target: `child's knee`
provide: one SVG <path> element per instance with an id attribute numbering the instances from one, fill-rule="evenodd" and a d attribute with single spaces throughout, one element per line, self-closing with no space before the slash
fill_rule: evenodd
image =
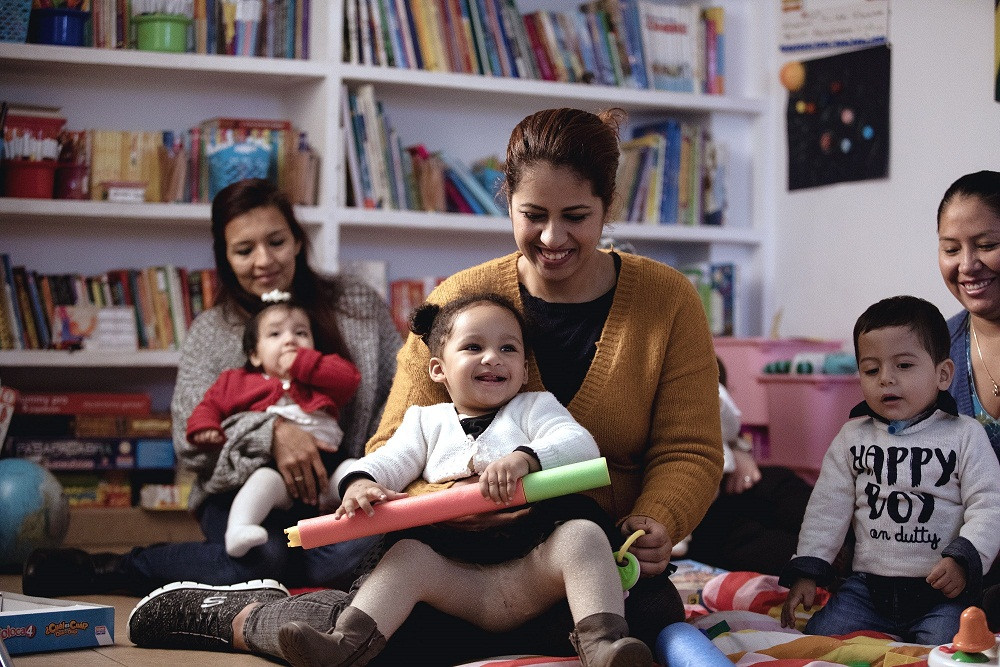
<path id="1" fill-rule="evenodd" d="M 574 519 L 559 525 L 553 533 L 547 542 L 552 544 L 554 548 L 575 550 L 582 549 L 590 550 L 604 547 L 611 551 L 611 546 L 603 529 L 594 522 L 583 519 Z"/>
<path id="2" fill-rule="evenodd" d="M 401 539 L 393 544 L 387 551 L 381 560 L 384 562 L 407 564 L 412 567 L 431 560 L 437 560 L 441 558 L 433 549 L 424 543 L 413 539 Z"/>

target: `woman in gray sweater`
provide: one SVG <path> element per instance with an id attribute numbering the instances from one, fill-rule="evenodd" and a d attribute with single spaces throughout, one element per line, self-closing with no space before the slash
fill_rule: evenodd
<path id="1" fill-rule="evenodd" d="M 212 230 L 219 291 L 218 304 L 198 317 L 184 340 L 172 407 L 175 450 L 182 465 L 197 474 L 190 498 L 190 508 L 199 518 L 206 542 L 137 547 L 126 555 L 88 554 L 74 549 L 37 550 L 27 561 L 23 581 L 25 593 L 46 596 L 78 595 L 123 590 L 140 596 L 167 582 L 182 580 L 221 585 L 268 577 L 296 587 L 346 582 L 373 541 L 362 540 L 310 550 L 288 550 L 282 529 L 319 512 L 321 496 L 329 489 L 329 476 L 345 459 L 363 456 L 365 443 L 376 428 L 395 372 L 395 356 L 401 341 L 386 304 L 374 290 L 351 276 L 321 276 L 308 264 L 308 240 L 286 197 L 266 180 L 246 179 L 221 190 L 212 203 Z M 362 384 L 339 418 L 345 436 L 337 452 L 323 451 L 312 436 L 292 422 L 263 412 L 239 413 L 223 422 L 227 442 L 220 447 L 198 447 L 186 442 L 187 417 L 222 371 L 246 364 L 241 341 L 246 320 L 264 305 L 259 296 L 274 289 L 288 291 L 309 310 L 317 349 L 349 358 L 360 371 Z M 233 496 L 250 474 L 263 465 L 273 465 L 281 474 L 294 501 L 290 511 L 275 510 L 265 519 L 269 540 L 240 558 L 231 558 L 224 549 L 224 533 Z"/>

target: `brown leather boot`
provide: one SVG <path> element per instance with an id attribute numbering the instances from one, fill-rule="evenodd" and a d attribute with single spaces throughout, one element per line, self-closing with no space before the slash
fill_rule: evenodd
<path id="1" fill-rule="evenodd" d="M 386 638 L 380 633 L 374 620 L 364 612 L 348 605 L 341 613 L 334 628 L 327 633 L 321 633 L 304 622 L 294 621 L 282 625 L 279 631 L 279 642 L 283 656 L 293 667 L 344 667 L 365 665 L 382 651 L 386 644 Z"/>
<path id="2" fill-rule="evenodd" d="M 584 618 L 578 622 L 569 638 L 579 656 L 582 667 L 650 667 L 652 663 L 652 654 L 646 644 L 635 638 L 628 636 L 628 626 L 623 616 L 611 613 L 597 613 Z"/>

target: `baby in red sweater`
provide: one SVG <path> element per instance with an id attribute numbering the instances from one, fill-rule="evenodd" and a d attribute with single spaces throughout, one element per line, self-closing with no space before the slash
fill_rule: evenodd
<path id="1" fill-rule="evenodd" d="M 224 371 L 189 417 L 187 425 L 187 439 L 194 445 L 205 448 L 221 448 L 227 443 L 222 423 L 230 416 L 249 411 L 265 411 L 294 422 L 313 435 L 327 451 L 336 452 L 344 435 L 336 419 L 340 410 L 354 394 L 360 382 L 360 373 L 351 362 L 335 354 L 324 355 L 315 349 L 311 324 L 307 311 L 291 302 L 289 294 L 275 291 L 261 297 L 272 302 L 247 322 L 242 345 L 248 358 L 246 367 Z M 227 553 L 238 558 L 267 541 L 267 531 L 260 524 L 273 508 L 291 506 L 292 497 L 279 471 L 266 465 L 252 473 L 234 499 L 229 515 L 225 540 Z M 336 489 L 336 479 L 331 479 L 330 489 Z"/>

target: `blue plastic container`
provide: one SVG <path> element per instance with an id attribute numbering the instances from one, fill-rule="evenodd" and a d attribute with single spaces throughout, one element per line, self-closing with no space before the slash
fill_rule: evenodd
<path id="1" fill-rule="evenodd" d="M 29 26 L 29 42 L 43 44 L 70 46 L 84 46 L 84 39 L 86 22 L 91 14 L 86 11 L 64 8 L 45 8 L 32 10 Z"/>

